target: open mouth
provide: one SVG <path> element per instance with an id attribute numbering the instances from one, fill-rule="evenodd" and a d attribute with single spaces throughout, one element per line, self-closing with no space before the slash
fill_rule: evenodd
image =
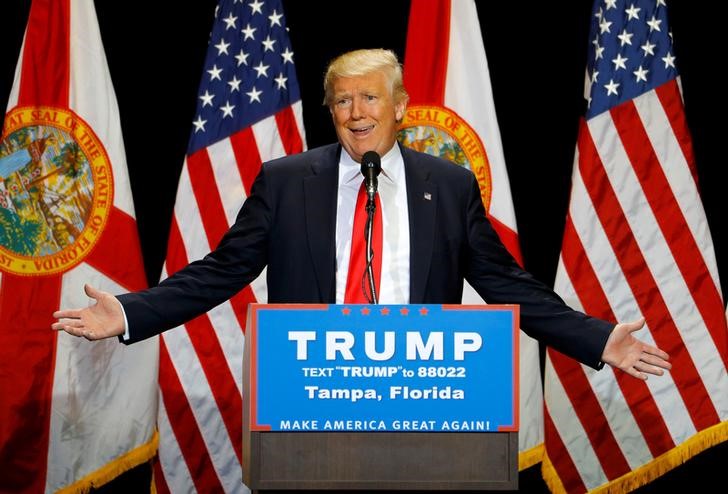
<path id="1" fill-rule="evenodd" d="M 349 129 L 354 135 L 359 136 L 363 136 L 369 133 L 374 128 L 373 124 L 365 127 L 353 129 Z"/>

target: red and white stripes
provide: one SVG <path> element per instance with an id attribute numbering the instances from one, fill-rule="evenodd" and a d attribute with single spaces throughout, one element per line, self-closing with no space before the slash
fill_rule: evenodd
<path id="1" fill-rule="evenodd" d="M 197 492 L 240 492 L 244 489 L 241 466 L 242 408 L 242 360 L 247 303 L 266 300 L 265 272 L 258 279 L 230 300 L 183 326 L 163 334 L 160 363 L 160 468 L 155 472 L 159 491 L 187 492 L 192 485 Z M 188 263 L 201 258 L 216 246 L 223 234 L 234 221 L 263 162 L 303 150 L 304 136 L 300 101 L 282 111 L 188 156 L 180 178 L 164 273 L 174 273 Z"/>
<path id="2" fill-rule="evenodd" d="M 645 316 L 647 324 L 636 336 L 669 352 L 674 369 L 664 376 L 641 382 L 609 368 L 596 373 L 549 349 L 546 373 L 547 451 L 549 461 L 546 477 L 554 491 L 578 492 L 604 487 L 623 489 L 645 483 L 706 448 L 728 438 L 728 379 L 727 368 L 728 334 L 713 248 L 696 181 L 690 138 L 682 111 L 682 101 L 677 81 L 670 82 L 582 123 L 577 146 L 570 203 L 555 289 L 573 306 L 597 317 L 624 322 Z"/>

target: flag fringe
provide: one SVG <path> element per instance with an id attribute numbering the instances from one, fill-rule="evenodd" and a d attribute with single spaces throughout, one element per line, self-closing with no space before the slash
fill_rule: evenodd
<path id="1" fill-rule="evenodd" d="M 728 440 L 728 420 L 717 424 L 698 433 L 674 448 L 666 452 L 644 465 L 622 476 L 594 489 L 588 492 L 595 494 L 620 494 L 630 492 L 647 484 L 684 463 L 705 450 Z M 544 452 L 542 464 L 542 476 L 551 493 L 566 493 L 562 483 L 551 462 L 547 452 Z"/>
<path id="2" fill-rule="evenodd" d="M 86 494 L 90 492 L 91 488 L 97 488 L 109 482 L 123 473 L 151 459 L 157 452 L 159 440 L 159 433 L 155 430 L 154 434 L 148 442 L 139 446 L 84 477 L 70 485 L 55 492 L 58 494 Z"/>
<path id="3" fill-rule="evenodd" d="M 518 467 L 520 472 L 542 461 L 544 454 L 544 443 L 539 443 L 539 444 L 529 449 L 519 452 L 518 459 L 519 465 Z"/>
<path id="4" fill-rule="evenodd" d="M 560 478 L 551 461 L 547 450 L 544 450 L 542 458 L 542 467 L 541 465 L 542 478 L 546 484 L 550 492 L 556 494 L 556 493 L 561 494 L 566 492 Z"/>

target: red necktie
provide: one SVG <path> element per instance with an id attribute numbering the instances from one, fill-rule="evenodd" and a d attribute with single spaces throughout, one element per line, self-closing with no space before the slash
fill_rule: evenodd
<path id="1" fill-rule="evenodd" d="M 363 182 L 358 194 L 355 208 L 350 259 L 344 302 L 349 303 L 370 303 L 371 295 L 368 281 L 365 276 L 366 266 L 366 246 L 365 227 L 367 219 L 367 213 L 366 209 L 367 195 Z M 382 242 L 382 220 L 381 205 L 378 192 L 375 196 L 375 210 L 372 234 L 372 247 L 374 255 L 372 264 L 377 292 L 379 296 L 379 290 L 381 274 Z"/>

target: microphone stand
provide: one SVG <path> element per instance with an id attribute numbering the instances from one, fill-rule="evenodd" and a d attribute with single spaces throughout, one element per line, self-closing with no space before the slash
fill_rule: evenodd
<path id="1" fill-rule="evenodd" d="M 366 275 L 372 296 L 370 302 L 373 304 L 378 304 L 378 298 L 374 278 L 373 267 L 372 263 L 374 255 L 372 244 L 373 224 L 376 207 L 376 204 L 374 198 L 374 194 L 369 194 L 366 205 L 367 219 L 365 226 L 366 244 Z M 366 296 L 367 290 L 363 290 Z"/>

